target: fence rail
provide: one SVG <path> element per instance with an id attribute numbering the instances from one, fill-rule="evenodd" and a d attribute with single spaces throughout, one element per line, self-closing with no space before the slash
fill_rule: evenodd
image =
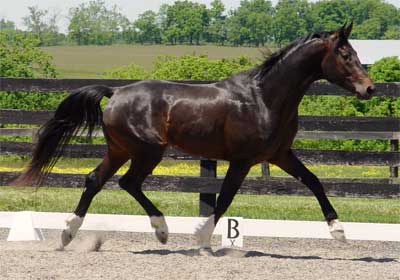
<path id="1" fill-rule="evenodd" d="M 142 80 L 130 80 L 98 79 L 45 79 L 23 78 L 0 78 L 0 91 L 6 91 L 13 92 L 18 91 L 47 93 L 48 92 L 59 92 L 72 90 L 83 86 L 96 84 L 117 87 L 139 82 Z M 312 84 L 307 93 L 309 95 L 349 95 L 348 91 L 329 83 L 317 82 Z M 392 83 L 377 83 L 375 96 L 383 96 L 400 97 L 400 83 L 390 82 Z M 214 82 L 216 81 L 204 81 L 180 80 L 175 82 L 181 83 L 200 84 L 205 84 Z"/>
<path id="2" fill-rule="evenodd" d="M 396 152 L 353 151 L 331 150 L 316 150 L 294 149 L 294 153 L 306 164 L 348 165 L 382 166 L 400 166 L 400 153 Z M 105 153 L 106 145 L 100 144 L 68 144 L 63 153 L 63 157 L 78 158 L 102 158 Z M 0 141 L 0 155 L 9 155 L 30 156 L 34 147 L 34 143 L 22 142 L 18 142 Z M 189 160 L 202 160 L 203 158 L 186 154 L 178 150 L 169 148 L 164 154 L 164 159 Z"/>
<path id="3" fill-rule="evenodd" d="M 295 150 L 296 155 L 304 162 L 309 164 L 381 166 L 389 166 L 388 178 L 376 179 L 344 178 L 326 178 L 321 180 L 330 196 L 353 197 L 400 198 L 400 182 L 398 176 L 398 169 L 400 165 L 399 140 L 400 136 L 400 118 L 390 117 L 363 117 L 301 116 L 299 120 L 299 129 L 298 138 L 317 139 L 380 139 L 390 141 L 391 152 L 364 151 L 312 150 Z M 222 178 L 217 178 L 216 167 L 218 162 L 200 157 L 191 156 L 173 149 L 168 149 L 163 158 L 183 160 L 200 160 L 200 177 L 172 176 L 151 176 L 145 181 L 144 190 L 191 192 L 200 193 L 200 215 L 208 215 L 215 205 L 216 198 L 215 194 L 219 192 Z M 136 82 L 139 80 L 60 79 L 30 79 L 0 78 L 0 91 L 15 92 L 19 91 L 51 93 L 66 91 L 90 84 L 99 84 L 111 86 L 121 86 Z M 270 177 L 268 165 L 263 165 L 263 178 L 247 178 L 239 192 L 250 194 L 267 194 L 310 195 L 309 191 L 294 179 L 283 177 Z M 0 109 L 0 124 L 6 125 L 13 124 L 39 126 L 52 117 L 53 111 L 35 111 L 4 109 Z M 72 144 L 67 146 L 64 156 L 79 158 L 100 158 L 104 155 L 105 145 L 81 144 Z M 45 184 L 54 187 L 81 187 L 84 181 L 84 174 L 51 174 Z M 13 155 L 28 156 L 32 154 L 33 143 L 0 141 L 0 155 Z M 306 94 L 311 95 L 350 95 L 345 90 L 328 83 L 314 83 Z M 400 83 L 377 83 L 377 96 L 400 97 Z M 19 136 L 34 136 L 38 128 L 8 128 L 0 128 L 0 135 Z M 6 185 L 19 174 L 15 172 L 0 172 L 0 185 Z M 117 181 L 120 176 L 116 176 L 105 186 L 108 188 L 117 188 Z M 177 81 L 195 84 L 205 84 L 213 81 Z M 102 136 L 101 132 L 97 135 Z"/>
<path id="4" fill-rule="evenodd" d="M 344 179 L 340 178 L 322 178 L 321 181 L 328 195 L 338 197 L 357 197 L 380 198 L 400 198 L 400 186 L 398 180 L 389 178 L 375 179 L 348 178 Z M 222 182 L 222 178 L 214 178 L 211 173 L 209 177 L 181 176 L 158 176 L 152 175 L 147 178 L 143 186 L 143 190 L 148 191 L 190 192 L 214 195 L 219 192 Z M 284 177 L 271 177 L 267 179 L 251 178 L 247 178 L 238 192 L 242 194 L 267 194 L 290 195 L 300 195 L 309 196 L 313 194 L 300 183 L 292 178 Z M 85 174 L 75 174 L 51 173 L 49 177 L 45 180 L 44 185 L 52 187 L 56 187 L 79 188 L 83 186 Z M 7 185 L 18 176 L 19 172 L 1 172 L 0 185 Z M 105 188 L 110 189 L 119 189 L 118 184 L 118 179 L 122 176 L 116 175 L 106 183 Z"/>
<path id="5" fill-rule="evenodd" d="M 366 131 L 381 132 L 390 131 L 399 132 L 400 126 L 400 118 L 392 117 L 353 117 L 331 116 L 299 116 L 299 129 L 307 131 Z M 35 111 L 8 109 L 0 109 L 0 124 L 22 124 L 41 125 L 53 116 L 54 112 L 50 111 Z"/>

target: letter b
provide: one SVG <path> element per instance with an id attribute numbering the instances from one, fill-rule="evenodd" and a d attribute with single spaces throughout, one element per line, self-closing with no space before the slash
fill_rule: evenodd
<path id="1" fill-rule="evenodd" d="M 230 239 L 234 239 L 238 237 L 240 233 L 238 229 L 239 224 L 238 220 L 234 219 L 228 218 L 228 234 L 227 238 Z"/>

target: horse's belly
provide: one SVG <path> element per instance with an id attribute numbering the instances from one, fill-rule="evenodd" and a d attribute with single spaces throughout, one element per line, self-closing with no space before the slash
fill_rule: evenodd
<path id="1" fill-rule="evenodd" d="M 223 106 L 219 106 L 215 103 L 213 108 L 207 108 L 207 105 L 199 106 L 186 104 L 186 102 L 181 102 L 170 109 L 167 125 L 167 131 L 168 143 L 190 154 L 198 155 L 209 158 L 224 159 L 225 150 L 224 143 L 224 124 L 225 116 Z"/>
<path id="2" fill-rule="evenodd" d="M 201 156 L 202 157 L 212 159 L 219 159 L 224 160 L 226 159 L 223 146 L 214 144 L 210 142 L 204 141 L 196 141 L 186 140 L 188 141 L 175 142 L 171 142 L 170 145 L 188 154 L 193 155 Z"/>
<path id="3" fill-rule="evenodd" d="M 168 127 L 167 136 L 169 145 L 174 146 L 186 152 L 187 153 L 201 156 L 209 158 L 224 159 L 224 145 L 223 126 L 218 125 L 214 127 L 191 122 L 179 122 L 175 121 L 170 123 Z"/>

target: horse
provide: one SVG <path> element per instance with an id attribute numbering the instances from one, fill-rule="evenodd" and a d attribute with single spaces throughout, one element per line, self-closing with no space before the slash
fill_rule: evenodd
<path id="1" fill-rule="evenodd" d="M 195 232 L 200 248 L 211 249 L 210 240 L 216 225 L 228 208 L 252 165 L 267 161 L 279 167 L 309 188 L 316 197 L 333 238 L 342 241 L 346 240 L 344 231 L 337 214 L 326 195 L 323 187 L 317 177 L 305 167 L 292 151 L 291 147 L 298 129 L 298 106 L 307 89 L 314 81 L 325 79 L 351 92 L 361 99 L 370 99 L 375 89 L 374 84 L 361 64 L 357 54 L 348 41 L 352 28 L 352 24 L 346 24 L 334 31 L 315 32 L 297 39 L 273 54 L 258 66 L 213 83 L 197 85 L 157 80 L 146 80 L 120 87 L 97 85 L 86 86 L 75 90 L 61 102 L 54 115 L 40 130 L 37 143 L 30 163 L 13 184 L 18 185 L 41 184 L 61 155 L 66 144 L 84 128 L 91 135 L 96 126 L 102 126 L 108 149 L 101 163 L 86 176 L 83 193 L 75 210 L 66 221 L 66 226 L 61 235 L 61 248 L 67 246 L 73 239 L 82 224 L 92 200 L 111 176 L 127 161 L 131 161 L 129 169 L 119 180 L 119 186 L 137 200 L 147 213 L 156 236 L 161 243 L 166 244 L 169 231 L 163 214 L 142 192 L 142 183 L 160 162 L 167 147 L 172 146 L 188 154 L 229 162 L 229 167 L 223 182 L 214 211 Z M 109 98 L 103 113 L 100 104 L 103 97 Z"/>

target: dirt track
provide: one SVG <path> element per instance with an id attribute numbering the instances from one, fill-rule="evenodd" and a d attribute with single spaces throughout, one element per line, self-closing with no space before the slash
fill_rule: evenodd
<path id="1" fill-rule="evenodd" d="M 244 247 L 240 250 L 228 250 L 218 247 L 219 240 L 216 236 L 213 241 L 215 256 L 199 256 L 193 235 L 171 235 L 167 245 L 158 244 L 152 234 L 127 233 L 102 233 L 104 242 L 99 251 L 87 252 L 93 244 L 95 233 L 81 231 L 75 241 L 64 252 L 54 251 L 58 244 L 59 232 L 51 231 L 44 232 L 47 240 L 43 242 L 6 242 L 7 231 L 0 230 L 0 279 L 278 279 L 282 280 L 287 279 L 400 279 L 400 242 L 377 242 L 353 241 L 346 245 L 330 240 L 283 239 L 247 237 L 244 241 Z"/>

